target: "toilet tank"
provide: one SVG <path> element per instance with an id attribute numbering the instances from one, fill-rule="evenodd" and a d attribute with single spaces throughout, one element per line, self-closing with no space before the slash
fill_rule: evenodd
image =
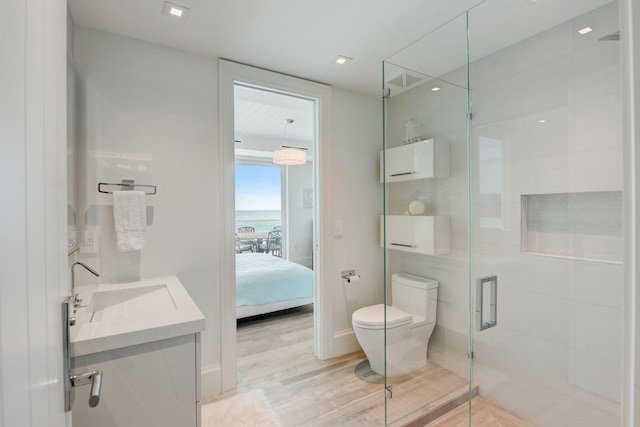
<path id="1" fill-rule="evenodd" d="M 392 275 L 392 306 L 412 315 L 418 317 L 426 319 L 429 322 L 435 322 L 436 316 L 438 281 L 427 278 L 404 273 L 397 273 Z"/>

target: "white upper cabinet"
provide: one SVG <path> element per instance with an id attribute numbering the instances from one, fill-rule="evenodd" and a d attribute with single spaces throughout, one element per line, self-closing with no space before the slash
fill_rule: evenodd
<path id="1" fill-rule="evenodd" d="M 380 243 L 381 247 L 385 247 L 385 230 L 386 232 L 386 247 L 390 249 L 425 254 L 436 255 L 447 254 L 450 250 L 450 216 L 422 216 L 400 215 L 387 215 L 385 220 L 385 216 L 380 216 L 380 233 L 381 239 Z"/>
<path id="2" fill-rule="evenodd" d="M 449 145 L 448 141 L 436 139 L 429 139 L 413 143 L 388 149 L 380 155 L 380 182 L 397 182 L 430 178 L 445 178 L 449 177 Z"/>

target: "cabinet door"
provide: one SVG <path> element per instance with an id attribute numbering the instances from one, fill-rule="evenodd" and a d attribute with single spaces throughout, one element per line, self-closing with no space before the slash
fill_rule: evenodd
<path id="1" fill-rule="evenodd" d="M 449 151 L 448 142 L 443 140 L 438 140 L 430 139 L 403 146 L 391 148 L 386 150 L 386 172 L 380 176 L 385 176 L 387 182 L 397 182 L 437 177 L 444 178 L 449 176 Z M 383 169 L 381 160 L 381 170 Z"/>
<path id="2" fill-rule="evenodd" d="M 413 179 L 415 174 L 417 173 L 415 152 L 414 145 L 401 146 L 386 150 L 386 177 L 388 182 L 407 180 Z"/>
<path id="3" fill-rule="evenodd" d="M 450 218 L 446 216 L 418 216 L 388 215 L 386 218 L 386 247 L 390 249 L 434 255 L 449 253 L 450 247 Z M 384 227 L 384 216 L 381 216 L 381 246 L 383 245 Z"/>
<path id="4" fill-rule="evenodd" d="M 99 404 L 94 408 L 88 407 L 88 398 L 90 386 L 75 387 L 72 414 L 73 425 L 85 427 L 146 426 L 162 427 L 196 426 L 198 405 L 196 378 L 197 372 L 195 351 L 196 347 L 195 335 L 186 335 L 169 339 L 73 358 L 73 374 L 96 370 L 103 371 L 101 398 Z"/>
<path id="5" fill-rule="evenodd" d="M 387 228 L 387 248 L 405 250 L 415 250 L 416 244 L 414 226 L 414 217 L 408 216 L 387 216 L 386 226 Z"/>

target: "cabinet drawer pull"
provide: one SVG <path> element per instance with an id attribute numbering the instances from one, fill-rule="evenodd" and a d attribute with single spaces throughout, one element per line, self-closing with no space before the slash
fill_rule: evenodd
<path id="1" fill-rule="evenodd" d="M 390 177 L 394 177 L 408 175 L 412 175 L 418 173 L 416 172 L 404 172 L 402 173 L 390 174 Z"/>
<path id="2" fill-rule="evenodd" d="M 394 246 L 398 246 L 411 248 L 415 248 L 417 246 L 413 245 L 397 243 L 390 243 L 390 245 Z"/>

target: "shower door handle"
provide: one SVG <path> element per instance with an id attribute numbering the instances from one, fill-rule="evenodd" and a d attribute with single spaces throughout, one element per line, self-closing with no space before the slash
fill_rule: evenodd
<path id="1" fill-rule="evenodd" d="M 476 281 L 476 316 L 477 330 L 482 331 L 497 325 L 497 276 L 493 275 L 479 278 Z M 488 293 L 488 298 L 485 299 L 486 293 Z M 485 321 L 485 314 L 487 319 Z"/>

